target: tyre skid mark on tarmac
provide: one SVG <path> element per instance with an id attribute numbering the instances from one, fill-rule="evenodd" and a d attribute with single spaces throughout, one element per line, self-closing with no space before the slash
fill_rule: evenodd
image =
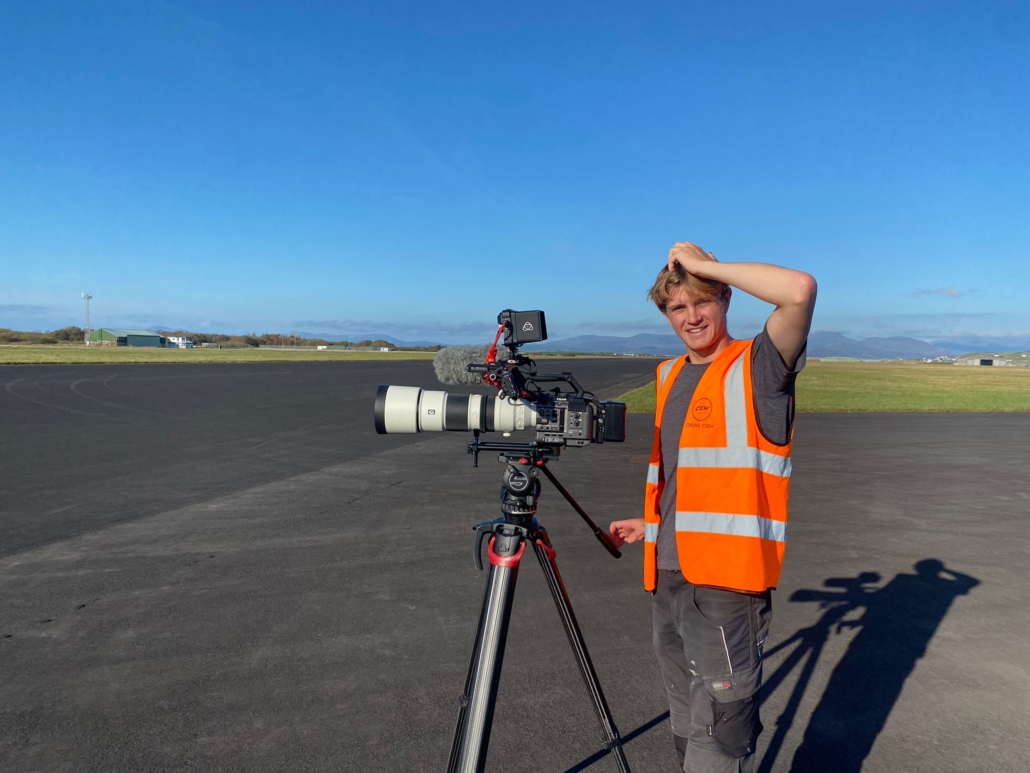
<path id="1" fill-rule="evenodd" d="M 78 388 L 79 384 L 101 378 L 100 376 L 95 376 L 76 380 L 69 385 L 71 391 L 75 394 L 85 399 L 93 401 L 106 406 L 147 415 L 157 416 L 179 420 L 185 418 L 156 411 L 151 411 L 134 407 L 103 400 L 85 393 Z M 112 378 L 119 374 L 115 374 Z"/>
<path id="2" fill-rule="evenodd" d="M 0 582 L 4 581 L 9 570 L 28 561 L 44 561 L 74 557 L 95 550 L 97 539 L 114 539 L 118 544 L 107 549 L 137 551 L 150 549 L 149 544 L 135 545 L 143 531 L 149 539 L 166 537 L 180 527 L 176 525 L 197 518 L 201 512 L 227 509 L 234 514 L 246 513 L 248 518 L 263 520 L 262 507 L 255 507 L 253 502 L 271 499 L 274 506 L 288 497 L 298 485 L 307 487 L 312 480 L 329 480 L 347 500 L 335 503 L 335 507 L 343 507 L 407 483 L 397 473 L 406 465 L 405 452 L 411 445 L 311 471 L 304 471 L 280 480 L 263 482 L 245 489 L 216 496 L 212 499 L 198 498 L 192 501 L 178 503 L 166 509 L 145 513 L 106 523 L 84 532 L 36 544 L 0 558 Z M 189 548 L 190 539 L 201 539 L 198 531 L 189 539 L 175 542 L 174 553 Z M 228 532 L 239 519 L 234 516 L 232 522 L 227 521 L 221 526 Z M 213 545 L 206 542 L 198 550 L 205 552 L 215 549 Z M 154 525 L 161 524 L 157 529 L 145 526 L 147 522 Z M 74 504 L 54 511 L 59 512 L 78 505 Z M 420 445 L 433 439 L 412 444 Z M 219 549 L 227 549 L 226 545 L 219 545 Z"/>
<path id="3" fill-rule="evenodd" d="M 14 385 L 29 381 L 31 377 L 19 379 L 4 384 L 6 391 L 15 397 L 34 404 L 44 407 L 63 411 L 68 413 L 89 416 L 100 417 L 114 421 L 114 417 L 104 413 L 100 413 L 76 410 L 71 408 L 37 400 L 22 394 L 14 389 Z M 39 379 L 33 380 L 33 386 L 48 394 L 54 394 L 39 386 Z"/>
<path id="4" fill-rule="evenodd" d="M 297 429 L 285 431 L 263 441 L 245 451 L 249 453 L 276 441 L 289 438 L 292 436 L 302 434 L 312 429 L 324 427 L 326 422 L 320 421 Z M 340 411 L 326 418 L 331 419 L 344 415 L 345 411 Z"/>
<path id="5" fill-rule="evenodd" d="M 256 376 L 267 375 L 277 376 L 282 375 L 291 375 L 293 371 L 265 371 L 249 372 L 238 373 L 224 372 L 208 374 L 179 374 L 147 376 L 129 376 L 121 378 L 122 382 L 135 381 L 165 381 L 171 379 L 222 378 L 235 377 L 244 377 L 248 378 Z M 206 365 L 236 365 L 248 363 L 159 363 L 165 365 L 185 365 L 189 367 L 202 367 Z"/>
<path id="6" fill-rule="evenodd" d="M 113 392 L 120 395 L 131 398 L 133 396 L 131 394 L 118 390 L 111 386 L 109 382 L 113 379 L 118 377 L 120 374 L 117 373 L 104 379 L 102 383 L 104 387 Z"/>

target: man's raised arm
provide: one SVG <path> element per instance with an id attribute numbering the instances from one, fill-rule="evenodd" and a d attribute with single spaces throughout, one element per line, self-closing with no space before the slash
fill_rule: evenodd
<path id="1" fill-rule="evenodd" d="M 696 245 L 688 242 L 678 243 L 670 250 L 668 264 L 671 270 L 677 262 L 688 272 L 696 276 L 722 282 L 776 306 L 766 324 L 768 335 L 788 367 L 793 367 L 809 333 L 817 295 L 817 282 L 810 274 L 765 263 L 722 263 Z"/>

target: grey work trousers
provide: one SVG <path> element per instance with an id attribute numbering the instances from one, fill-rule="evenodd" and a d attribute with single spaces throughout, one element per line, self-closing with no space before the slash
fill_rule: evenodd
<path id="1" fill-rule="evenodd" d="M 772 611 L 770 592 L 752 594 L 688 583 L 679 571 L 659 570 L 657 588 L 653 598 L 653 642 L 668 695 L 675 746 L 685 773 L 753 773 L 755 746 L 762 727 L 759 717 L 759 690 L 762 678 L 762 648 L 768 634 Z"/>

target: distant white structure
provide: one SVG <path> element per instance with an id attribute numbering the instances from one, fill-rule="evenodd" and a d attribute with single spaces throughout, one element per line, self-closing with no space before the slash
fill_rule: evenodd
<path id="1" fill-rule="evenodd" d="M 986 357 L 984 358 L 973 358 L 965 360 L 965 365 L 976 366 L 1006 366 L 1010 364 L 1006 359 L 999 357 Z"/>
<path id="2" fill-rule="evenodd" d="M 166 346 L 169 348 L 179 348 L 190 349 L 194 348 L 194 341 L 191 337 L 177 336 L 168 336 Z"/>
<path id="3" fill-rule="evenodd" d="M 387 352 L 394 351 L 389 347 L 367 347 L 335 345 L 330 345 L 327 350 L 334 351 L 347 351 L 370 352 Z M 320 349 L 325 347 L 319 347 Z"/>

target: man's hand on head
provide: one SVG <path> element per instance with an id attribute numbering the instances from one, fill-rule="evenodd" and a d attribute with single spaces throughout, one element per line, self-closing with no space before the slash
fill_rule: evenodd
<path id="1" fill-rule="evenodd" d="M 668 270 L 674 270 L 677 264 L 690 274 L 704 278 L 708 278 L 705 272 L 706 265 L 717 261 L 714 254 L 705 251 L 695 244 L 688 242 L 680 242 L 675 244 L 669 253 L 668 262 Z"/>

